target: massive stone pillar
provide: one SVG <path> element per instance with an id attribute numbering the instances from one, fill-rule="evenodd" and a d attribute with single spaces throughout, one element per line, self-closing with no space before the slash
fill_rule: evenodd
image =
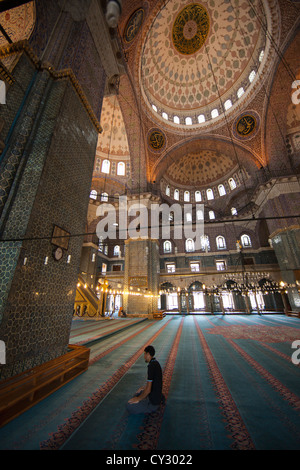
<path id="1" fill-rule="evenodd" d="M 6 105 L 0 106 L 0 116 L 4 121 L 0 140 L 6 143 L 1 156 L 0 167 L 0 338 L 6 345 L 6 364 L 1 366 L 0 379 L 6 378 L 60 356 L 67 351 L 80 262 L 81 247 L 83 242 L 96 147 L 100 130 L 99 123 L 103 96 L 109 72 L 105 69 L 102 55 L 108 55 L 109 48 L 101 55 L 105 34 L 100 4 L 95 0 L 84 2 L 85 8 L 80 8 L 80 3 L 40 0 L 36 5 L 37 22 L 33 37 L 28 41 L 8 45 L 0 51 L 1 60 L 15 53 L 18 59 L 10 72 L 13 79 L 7 86 Z"/>
<path id="2" fill-rule="evenodd" d="M 266 186 L 262 188 L 261 195 L 264 199 L 263 215 L 266 216 L 270 235 L 269 241 L 275 252 L 281 273 L 281 279 L 287 292 L 289 302 L 290 306 L 293 311 L 300 311 L 300 305 L 299 286 L 300 278 L 299 274 L 300 270 L 300 230 L 298 214 L 298 210 L 300 202 L 300 188 L 298 178 L 292 174 L 291 176 L 278 178 L 269 182 Z"/>
<path id="3" fill-rule="evenodd" d="M 300 285 L 300 226 L 293 226 L 288 228 L 276 231 L 271 237 L 271 242 L 277 257 L 281 272 L 283 286 L 285 285 L 290 305 L 293 311 L 300 312 L 300 297 L 299 293 Z"/>
<path id="4" fill-rule="evenodd" d="M 159 248 L 157 240 L 147 239 L 130 239 L 125 241 L 125 260 L 124 289 L 125 293 L 123 299 L 123 303 L 124 309 L 128 315 L 133 314 L 141 316 L 147 316 L 151 318 L 153 313 L 157 311 L 158 307 L 159 283 Z"/>

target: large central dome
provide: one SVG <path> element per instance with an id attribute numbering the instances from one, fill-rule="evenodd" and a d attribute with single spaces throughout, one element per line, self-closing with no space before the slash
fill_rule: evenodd
<path id="1" fill-rule="evenodd" d="M 169 0 L 156 16 L 152 23 L 145 40 L 140 69 L 140 79 L 144 97 L 150 108 L 157 112 L 173 123 L 180 118 L 181 124 L 189 115 L 193 120 L 202 113 L 206 120 L 211 118 L 211 111 L 217 107 L 222 113 L 222 104 L 229 100 L 233 105 L 251 85 L 260 68 L 266 44 L 266 35 L 262 25 L 265 21 L 265 13 L 261 8 L 261 0 L 252 0 L 252 8 L 246 0 L 238 0 L 234 2 L 227 0 L 209 0 L 199 3 L 183 2 L 176 0 Z"/>

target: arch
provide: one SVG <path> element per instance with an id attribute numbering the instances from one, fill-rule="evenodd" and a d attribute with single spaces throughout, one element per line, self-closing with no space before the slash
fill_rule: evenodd
<path id="1" fill-rule="evenodd" d="M 204 285 L 205 284 L 199 281 L 195 281 L 193 282 L 189 285 L 188 289 L 190 292 L 197 291 L 201 291 L 205 288 L 203 288 Z"/>
<path id="2" fill-rule="evenodd" d="M 226 195 L 226 191 L 224 186 L 223 184 L 219 184 L 218 187 L 218 191 L 220 196 Z"/>
<path id="3" fill-rule="evenodd" d="M 108 193 L 104 192 L 101 194 L 101 202 L 107 202 L 108 200 Z"/>
<path id="4" fill-rule="evenodd" d="M 117 175 L 120 176 L 125 176 L 125 163 L 123 162 L 118 162 L 117 169 Z"/>
<path id="5" fill-rule="evenodd" d="M 194 252 L 195 250 L 195 244 L 193 239 L 190 238 L 186 240 L 185 245 L 186 252 Z"/>
<path id="6" fill-rule="evenodd" d="M 222 249 L 226 249 L 226 241 L 224 236 L 223 236 L 220 235 L 216 237 L 216 241 L 217 249 L 222 250 Z"/>
<path id="7" fill-rule="evenodd" d="M 116 256 L 120 256 L 121 252 L 120 250 L 120 246 L 119 245 L 115 245 L 114 248 L 113 255 Z"/>
<path id="8" fill-rule="evenodd" d="M 253 247 L 252 246 L 252 244 L 250 236 L 247 234 L 243 233 L 240 238 L 241 243 L 243 248 Z"/>
<path id="9" fill-rule="evenodd" d="M 203 200 L 202 199 L 201 191 L 197 190 L 199 191 L 195 191 L 195 202 L 199 202 Z"/>
<path id="10" fill-rule="evenodd" d="M 235 152 L 230 138 L 223 137 L 217 139 L 214 135 L 202 137 L 200 136 L 184 139 L 179 143 L 169 148 L 167 152 L 162 152 L 160 157 L 156 161 L 152 167 L 150 179 L 153 181 L 159 182 L 166 173 L 169 167 L 178 160 L 186 155 L 187 147 L 190 153 L 194 153 L 198 152 L 200 147 L 203 150 L 212 150 L 229 157 L 235 161 Z M 249 174 L 256 172 L 261 166 L 263 161 L 263 158 L 252 150 L 243 142 L 235 142 L 235 148 L 239 156 L 239 164 L 242 165 Z"/>
<path id="11" fill-rule="evenodd" d="M 184 190 L 184 200 L 185 202 L 189 202 L 190 200 L 190 193 L 187 189 L 185 192 Z"/>
<path id="12" fill-rule="evenodd" d="M 111 173 L 110 172 L 110 161 L 108 159 L 104 159 L 102 162 L 101 168 L 101 172 L 107 174 Z"/>
<path id="13" fill-rule="evenodd" d="M 206 191 L 206 195 L 208 200 L 213 200 L 214 198 L 214 194 L 212 189 L 210 188 L 209 187 Z"/>
<path id="14" fill-rule="evenodd" d="M 171 253 L 172 251 L 172 244 L 170 240 L 166 240 L 165 242 L 164 240 L 163 247 L 163 252 L 166 253 Z"/>
<path id="15" fill-rule="evenodd" d="M 232 177 L 230 178 L 229 178 L 228 182 L 231 190 L 235 189 L 237 187 L 235 179 Z"/>

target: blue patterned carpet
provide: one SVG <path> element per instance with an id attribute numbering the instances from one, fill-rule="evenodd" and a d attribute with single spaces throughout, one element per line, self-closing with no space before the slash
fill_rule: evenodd
<path id="1" fill-rule="evenodd" d="M 260 450 L 300 450 L 300 365 L 292 364 L 292 342 L 300 339 L 300 319 L 282 315 L 248 316 L 197 315 L 189 316 L 169 315 L 160 321 L 134 321 L 130 324 L 118 319 L 107 322 L 86 322 L 74 321 L 70 341 L 79 344 L 89 342 L 91 350 L 90 366 L 86 372 L 7 425 L 0 429 L 0 449 L 83 450 Z M 152 343 L 156 350 L 156 356 L 163 368 L 166 403 L 157 412 L 147 416 L 129 416 L 125 409 L 126 402 L 146 381 L 146 366 L 143 356 L 144 347 Z"/>

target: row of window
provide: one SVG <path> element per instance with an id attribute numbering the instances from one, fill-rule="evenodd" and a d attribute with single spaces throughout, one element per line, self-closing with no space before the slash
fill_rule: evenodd
<path id="1" fill-rule="evenodd" d="M 219 271 L 223 271 L 226 270 L 227 265 L 225 260 L 215 260 L 216 269 Z M 200 272 L 201 267 L 201 263 L 198 261 L 191 261 L 190 264 L 190 268 L 191 272 Z M 168 262 L 166 263 L 165 264 L 165 268 L 168 274 L 169 273 L 175 273 L 176 269 L 176 265 L 175 262 Z M 122 271 L 122 265 L 112 265 L 112 271 Z M 105 274 L 107 271 L 107 263 L 102 263 L 102 274 Z"/>
<path id="2" fill-rule="evenodd" d="M 214 194 L 213 189 L 209 188 L 206 190 L 206 194 L 207 200 L 213 200 L 214 198 Z M 218 192 L 220 196 L 222 196 L 226 195 L 226 190 L 224 185 L 219 183 L 218 188 Z M 183 195 L 183 200 L 186 202 L 190 202 L 191 198 L 191 194 L 190 191 L 186 190 Z M 228 183 L 231 190 L 234 190 L 237 186 L 236 182 L 233 178 L 229 178 Z M 195 202 L 201 202 L 202 198 L 201 191 L 197 190 L 199 191 L 195 191 Z M 176 188 L 173 193 L 173 196 L 174 200 L 179 200 L 180 196 L 180 191 Z M 166 186 L 165 194 L 170 197 L 171 195 L 171 190 L 169 185 Z"/>
<path id="3" fill-rule="evenodd" d="M 224 250 L 227 248 L 226 241 L 224 236 L 220 235 L 216 237 L 216 245 L 218 250 Z M 205 235 L 201 237 L 201 251 L 210 251 L 210 245 L 209 236 Z M 240 243 L 243 248 L 248 248 L 252 246 L 250 237 L 246 234 L 242 234 L 240 238 Z M 189 238 L 185 243 L 185 248 L 186 252 L 195 252 L 195 244 L 194 240 Z M 163 242 L 163 252 L 167 254 L 173 251 L 172 243 L 169 239 Z M 102 252 L 106 255 L 108 255 L 108 246 L 103 244 L 102 240 L 99 240 L 99 244 L 98 248 L 100 252 Z M 121 256 L 121 249 L 119 245 L 114 245 L 113 256 Z"/>
<path id="4" fill-rule="evenodd" d="M 204 215 L 202 210 L 200 209 L 199 208 L 196 212 L 196 215 L 197 221 L 202 220 L 204 219 Z M 211 209 L 208 213 L 209 218 L 210 220 L 214 220 L 215 218 L 215 212 L 212 210 Z M 188 222 L 192 222 L 192 215 L 189 211 L 185 214 L 186 218 L 187 223 Z M 237 215 L 237 209 L 234 207 L 232 207 L 231 210 L 231 214 L 233 215 Z M 170 215 L 170 220 L 172 220 L 172 218 Z"/>
<path id="5" fill-rule="evenodd" d="M 191 261 L 190 264 L 190 268 L 191 272 L 200 272 L 201 265 L 199 261 Z M 176 266 L 175 262 L 168 262 L 166 263 L 165 264 L 165 268 L 168 274 L 169 273 L 175 273 L 176 271 Z M 226 261 L 224 260 L 215 260 L 216 269 L 219 271 L 223 271 L 226 270 Z"/>
<path id="6" fill-rule="evenodd" d="M 224 104 L 224 110 L 227 111 L 234 105 L 230 99 L 227 99 Z M 216 108 L 211 111 L 210 115 L 211 119 L 217 118 L 219 115 L 219 110 Z M 197 115 L 197 123 L 200 124 L 205 122 L 206 118 L 204 114 Z M 252 70 L 248 77 L 249 83 L 252 83 L 254 80 L 256 75 L 256 71 Z M 244 87 L 240 87 L 237 92 L 237 99 L 241 98 L 245 91 Z M 184 125 L 192 125 L 193 121 L 192 117 L 186 117 L 184 121 Z M 173 122 L 176 124 L 181 124 L 179 116 L 173 116 Z M 160 114 L 166 120 L 172 120 L 165 111 Z M 259 58 L 260 63 L 262 60 L 264 55 L 264 51 L 261 51 Z M 155 112 L 159 112 L 157 107 L 152 103 L 152 108 Z"/>
<path id="7" fill-rule="evenodd" d="M 216 237 L 216 245 L 218 250 L 223 250 L 227 249 L 225 237 L 220 235 Z M 210 251 L 210 245 L 209 236 L 205 235 L 201 237 L 201 251 Z M 241 246 L 244 248 L 248 248 L 252 246 L 250 237 L 246 234 L 242 234 L 240 238 Z M 189 238 L 185 243 L 185 248 L 186 252 L 195 252 L 195 244 L 194 240 Z M 163 245 L 163 253 L 172 253 L 172 243 L 170 240 L 166 240 Z"/>
<path id="8" fill-rule="evenodd" d="M 102 173 L 109 174 L 110 172 L 111 166 L 111 162 L 107 159 L 106 159 L 102 161 L 101 170 Z M 125 163 L 123 162 L 118 162 L 117 167 L 117 175 L 120 176 L 125 176 Z"/>
<path id="9" fill-rule="evenodd" d="M 107 202 L 108 200 L 108 193 L 104 192 L 100 194 L 100 200 L 103 202 Z M 90 193 L 90 198 L 96 200 L 98 195 L 97 191 L 96 190 L 92 190 Z"/>

